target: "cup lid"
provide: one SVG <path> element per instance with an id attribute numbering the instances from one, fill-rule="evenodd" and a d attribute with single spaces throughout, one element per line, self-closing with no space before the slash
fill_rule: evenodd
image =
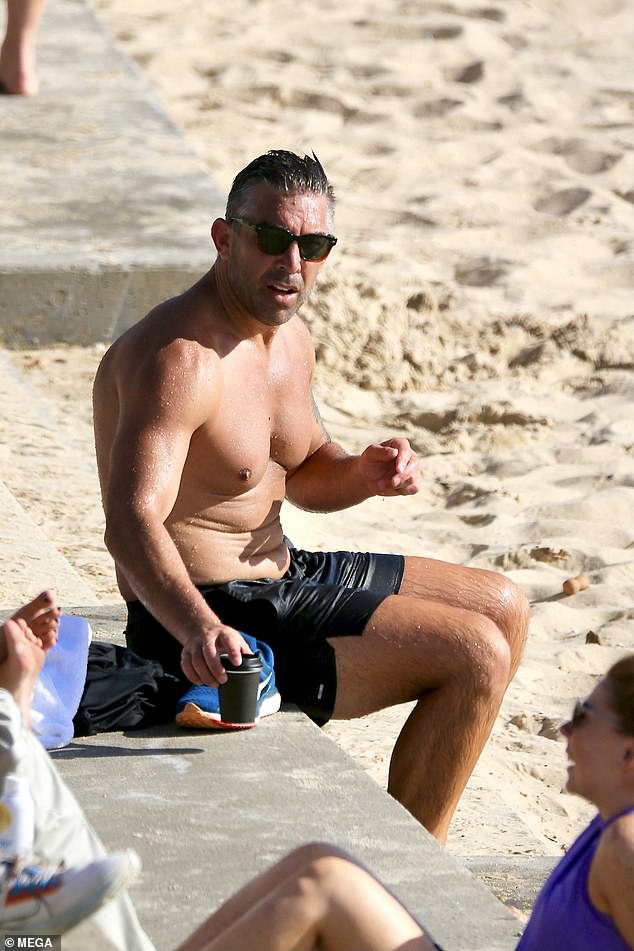
<path id="1" fill-rule="evenodd" d="M 224 653 L 220 654 L 220 659 L 226 671 L 238 671 L 242 672 L 252 670 L 261 669 L 262 665 L 262 659 L 259 653 L 253 654 L 242 654 L 242 663 L 239 665 L 234 665 L 230 660 L 228 654 Z"/>

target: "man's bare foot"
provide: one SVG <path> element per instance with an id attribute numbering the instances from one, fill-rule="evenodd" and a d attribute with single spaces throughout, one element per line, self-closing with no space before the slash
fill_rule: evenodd
<path id="1" fill-rule="evenodd" d="M 23 619 L 33 633 L 39 640 L 43 649 L 47 650 L 56 643 L 61 612 L 56 600 L 56 596 L 54 590 L 47 590 L 40 593 L 35 599 L 18 609 L 12 616 L 14 620 Z"/>

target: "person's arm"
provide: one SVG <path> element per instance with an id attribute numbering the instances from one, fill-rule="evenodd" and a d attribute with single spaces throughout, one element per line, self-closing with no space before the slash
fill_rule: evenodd
<path id="1" fill-rule="evenodd" d="M 360 455 L 350 455 L 339 445 L 331 441 L 324 427 L 316 404 L 313 399 L 314 431 L 310 449 L 305 462 L 288 474 L 286 485 L 286 497 L 293 505 L 311 511 L 328 512 L 347 508 L 373 496 L 414 495 L 420 488 L 420 462 L 406 439 L 394 438 L 368 446 Z"/>
<path id="2" fill-rule="evenodd" d="M 619 933 L 634 950 L 634 814 L 629 814 L 617 820 L 606 830 L 597 849 L 592 865 L 589 880 L 589 893 L 592 902 L 598 910 L 611 917 Z"/>
<path id="3" fill-rule="evenodd" d="M 213 409 L 215 394 L 213 375 L 191 347 L 180 343 L 171 345 L 169 354 L 140 362 L 126 381 L 121 399 L 119 425 L 110 452 L 108 485 L 104 500 L 106 520 L 106 544 L 118 566 L 138 597 L 156 619 L 183 645 L 182 666 L 185 675 L 194 683 L 206 683 L 213 687 L 227 678 L 219 658 L 220 648 L 228 653 L 234 663 L 240 663 L 241 652 L 250 650 L 237 631 L 221 622 L 192 582 L 181 557 L 164 524 L 175 503 L 192 434 L 208 419 Z"/>

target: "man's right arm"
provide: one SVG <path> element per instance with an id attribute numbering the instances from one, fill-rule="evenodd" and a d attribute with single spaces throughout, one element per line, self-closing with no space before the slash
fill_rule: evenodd
<path id="1" fill-rule="evenodd" d="M 107 485 L 104 494 L 106 522 L 106 544 L 120 570 L 137 596 L 155 618 L 183 645 L 182 666 L 185 675 L 194 683 L 206 683 L 213 687 L 227 678 L 218 656 L 220 649 L 229 653 L 234 663 L 239 663 L 241 651 L 248 651 L 248 646 L 234 629 L 222 624 L 191 581 L 182 559 L 164 524 L 175 503 L 192 433 L 208 418 L 213 402 L 213 384 L 192 348 L 179 347 L 160 362 L 141 357 L 119 389 L 120 403 L 118 425 L 109 453 Z"/>

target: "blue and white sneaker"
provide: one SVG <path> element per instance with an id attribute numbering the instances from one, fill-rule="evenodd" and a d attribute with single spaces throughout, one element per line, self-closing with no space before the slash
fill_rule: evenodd
<path id="1" fill-rule="evenodd" d="M 214 688 L 204 685 L 192 685 L 178 701 L 176 707 L 176 724 L 182 727 L 204 729 L 241 729 L 254 727 L 261 718 L 274 714 L 280 709 L 281 698 L 275 684 L 274 661 L 273 653 L 269 645 L 241 631 L 244 640 L 250 645 L 252 653 L 259 653 L 263 663 L 259 682 L 255 721 L 247 723 L 228 723 L 221 720 L 218 688 Z"/>
<path id="2" fill-rule="evenodd" d="M 0 861 L 0 933 L 20 936 L 63 934 L 94 912 L 131 883 L 141 870 L 141 860 L 135 851 L 113 853 L 83 864 L 69 867 L 44 865 L 39 863 L 22 864 L 17 861 Z M 21 947 L 25 945 L 7 940 L 2 947 Z M 28 947 L 45 946 L 41 944 L 28 944 Z"/>

